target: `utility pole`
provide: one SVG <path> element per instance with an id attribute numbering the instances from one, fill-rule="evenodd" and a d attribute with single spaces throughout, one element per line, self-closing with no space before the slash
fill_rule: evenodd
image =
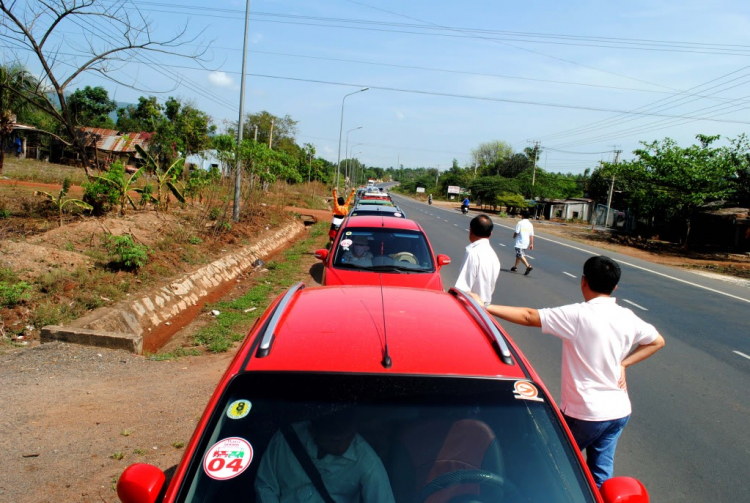
<path id="1" fill-rule="evenodd" d="M 258 125 L 255 125 L 254 140 L 257 144 L 258 129 Z"/>
<path id="2" fill-rule="evenodd" d="M 604 225 L 606 229 L 608 224 L 608 220 L 611 204 L 614 189 L 615 179 L 615 173 L 613 173 L 612 178 L 611 185 L 609 193 L 606 213 Z M 615 156 L 613 166 L 617 166 L 619 155 L 622 151 L 620 150 L 614 150 Z"/>
<path id="3" fill-rule="evenodd" d="M 535 140 L 534 145 L 534 162 L 532 178 L 532 186 L 536 185 L 535 184 L 535 176 L 537 161 L 540 144 L 540 142 Z"/>
<path id="4" fill-rule="evenodd" d="M 272 139 L 273 133 L 274 121 L 272 118 L 271 122 L 271 126 L 269 136 L 269 146 L 268 144 L 269 149 L 272 149 Z"/>
<path id="5" fill-rule="evenodd" d="M 241 81 L 240 100 L 238 130 L 237 157 L 237 161 L 235 179 L 235 186 L 233 206 L 233 213 L 232 217 L 234 222 L 239 222 L 240 218 L 241 177 L 241 169 L 242 165 L 239 156 L 239 149 L 241 145 L 243 137 L 243 123 L 244 107 L 245 85 L 247 51 L 249 20 L 250 0 L 247 0 L 246 5 L 244 38 Z"/>

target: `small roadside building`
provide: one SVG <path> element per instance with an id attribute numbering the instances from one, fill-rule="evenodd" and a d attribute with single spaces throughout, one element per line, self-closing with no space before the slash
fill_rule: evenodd
<path id="1" fill-rule="evenodd" d="M 571 198 L 567 199 L 557 199 L 542 201 L 543 205 L 543 214 L 546 219 L 579 220 L 588 221 L 592 215 L 595 204 L 595 200 L 584 198 Z"/>
<path id="2" fill-rule="evenodd" d="M 135 148 L 137 144 L 148 150 L 149 142 L 154 133 L 147 132 L 131 133 L 122 133 L 116 130 L 87 127 L 81 127 L 78 131 L 91 155 L 92 159 L 96 158 L 102 166 L 107 166 L 114 162 L 120 162 L 126 166 L 136 166 L 140 164 L 141 159 Z"/>

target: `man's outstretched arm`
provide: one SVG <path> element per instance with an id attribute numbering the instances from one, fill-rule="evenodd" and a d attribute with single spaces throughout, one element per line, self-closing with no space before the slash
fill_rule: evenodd
<path id="1" fill-rule="evenodd" d="M 538 310 L 530 308 L 495 305 L 490 305 L 485 308 L 489 313 L 501 319 L 522 325 L 528 326 L 541 327 L 541 322 Z M 481 297 L 474 293 L 469 293 L 477 302 L 482 303 Z"/>

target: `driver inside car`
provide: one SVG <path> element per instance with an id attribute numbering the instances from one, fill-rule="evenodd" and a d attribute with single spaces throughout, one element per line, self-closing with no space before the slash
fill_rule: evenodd
<path id="1" fill-rule="evenodd" d="M 357 235 L 352 238 L 352 243 L 349 249 L 345 251 L 342 257 L 342 263 L 351 263 L 363 267 L 371 267 L 372 263 L 373 255 L 370 251 L 367 235 Z"/>
<path id="2" fill-rule="evenodd" d="M 394 498 L 386 471 L 380 459 L 372 448 L 356 431 L 356 422 L 354 411 L 347 410 L 314 420 L 292 424 L 292 429 L 317 470 L 330 497 L 336 503 L 394 503 Z M 261 460 L 255 483 L 255 489 L 260 503 L 326 502 L 326 498 L 321 496 L 305 470 L 299 462 L 282 432 L 278 431 L 272 438 Z"/>

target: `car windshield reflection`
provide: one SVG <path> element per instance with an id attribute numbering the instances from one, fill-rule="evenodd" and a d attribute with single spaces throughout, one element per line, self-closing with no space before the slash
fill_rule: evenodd
<path id="1" fill-rule="evenodd" d="M 385 272 L 390 268 L 394 271 L 419 272 L 435 272 L 435 266 L 433 258 L 426 240 L 423 234 L 419 232 L 382 228 L 382 229 L 347 228 L 338 243 L 333 262 L 334 267 L 339 268 L 369 269 Z"/>
<path id="2" fill-rule="evenodd" d="M 502 502 L 595 502 L 573 450 L 549 402 L 541 390 L 531 399 L 519 399 L 518 382 L 535 387 L 526 381 L 450 377 L 305 374 L 290 372 L 245 373 L 236 377 L 218 403 L 179 492 L 178 501 L 234 501 L 241 493 L 243 502 L 319 500 L 312 483 L 296 460 L 303 449 L 322 476 L 323 484 L 336 501 L 360 501 L 409 503 L 463 501 Z M 300 441 L 296 454 L 291 446 L 295 437 Z"/>

